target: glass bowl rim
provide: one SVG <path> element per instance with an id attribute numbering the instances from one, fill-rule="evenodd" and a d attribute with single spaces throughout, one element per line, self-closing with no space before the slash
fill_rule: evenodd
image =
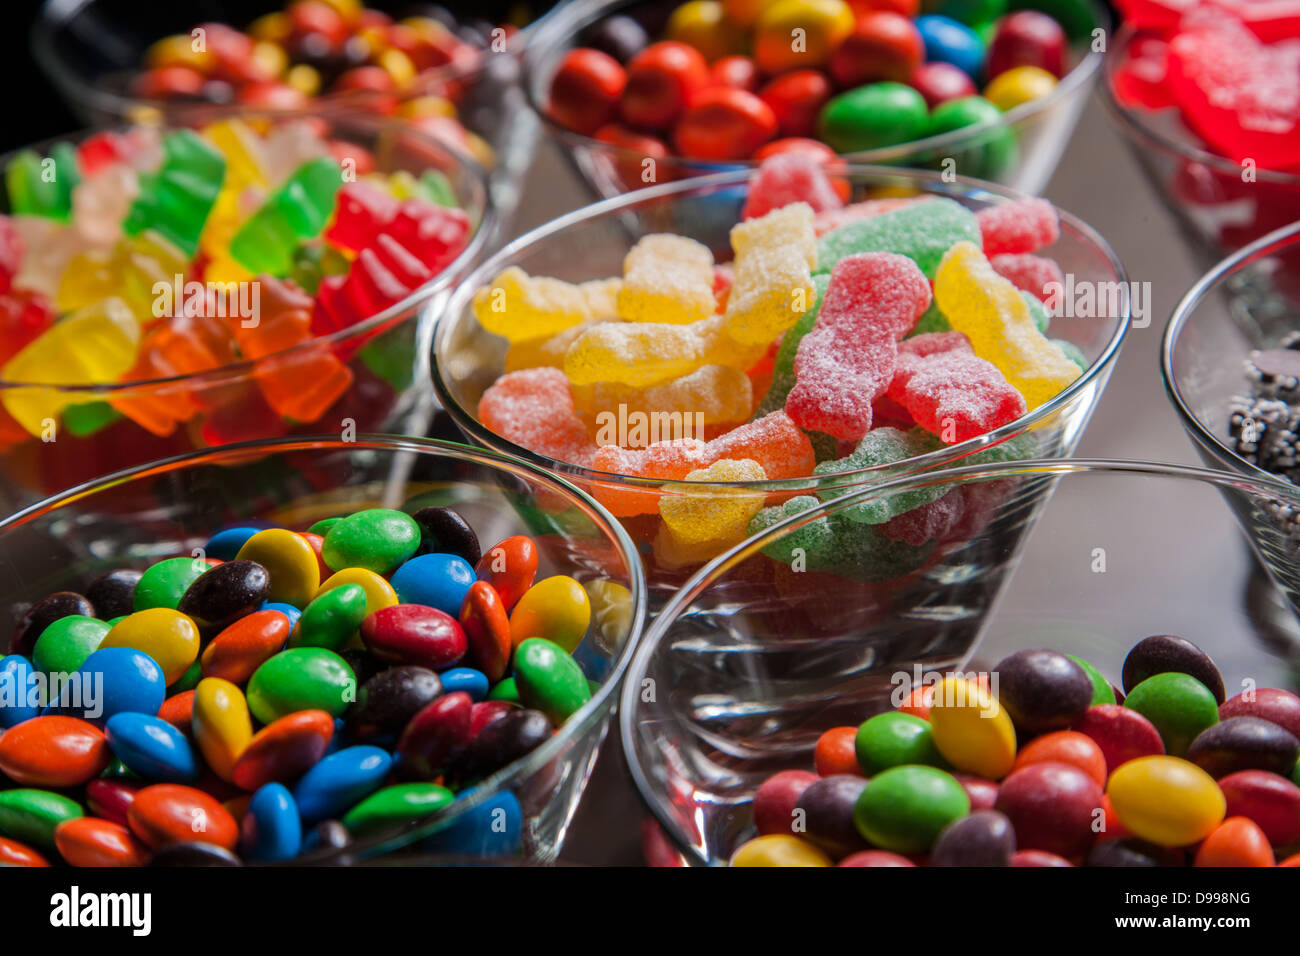
<path id="1" fill-rule="evenodd" d="M 662 491 L 665 484 L 687 488 L 756 488 L 772 491 L 796 491 L 818 487 L 824 483 L 884 471 L 892 471 L 903 465 L 922 469 L 953 459 L 954 450 L 963 449 L 958 458 L 992 447 L 1048 417 L 1070 402 L 1079 391 L 1110 371 L 1131 323 L 1131 303 L 1125 295 L 1120 315 L 1112 319 L 1116 326 L 1095 362 L 1055 396 L 1021 417 L 988 433 L 907 460 L 826 475 L 749 482 L 685 481 L 669 482 L 596 470 L 540 455 L 503 438 L 482 425 L 453 395 L 443 373 L 444 344 L 462 320 L 474 292 L 497 275 L 519 253 L 569 228 L 615 214 L 637 204 L 652 203 L 684 193 L 721 190 L 748 182 L 753 171 L 747 168 L 697 177 L 690 177 L 624 193 L 569 212 L 512 240 L 475 267 L 439 307 L 433 326 L 432 378 L 439 402 L 463 434 L 472 440 L 539 465 L 550 471 L 608 485 L 630 486 Z M 925 188 L 930 195 L 982 198 L 989 195 L 1001 201 L 1029 198 L 1027 194 L 1000 185 L 960 176 L 946 182 L 940 172 L 850 164 L 836 170 L 836 175 L 863 178 L 901 179 Z M 1059 219 L 1099 253 L 1120 284 L 1128 286 L 1128 272 L 1110 244 L 1089 224 L 1057 206 Z"/>
<path id="2" fill-rule="evenodd" d="M 409 845 L 413 833 L 436 833 L 438 820 L 458 817 L 536 772 L 575 739 L 590 731 L 606 711 L 616 708 L 618 689 L 645 630 L 648 601 L 644 570 L 635 544 L 619 521 L 588 494 L 562 478 L 530 463 L 490 450 L 455 442 L 379 434 L 361 434 L 353 441 L 322 437 L 293 437 L 248 441 L 182 453 L 120 470 L 84 482 L 28 506 L 0 520 L 0 535 L 82 500 L 124 484 L 208 464 L 234 463 L 263 456 L 302 452 L 370 450 L 390 454 L 411 454 L 465 461 L 497 471 L 521 473 L 540 484 L 552 487 L 580 505 L 603 534 L 614 544 L 627 568 L 632 610 L 628 635 L 610 659 L 610 671 L 590 699 L 540 746 L 456 795 L 456 799 L 436 814 L 409 823 L 397 831 L 378 837 L 367 837 L 322 856 L 311 855 L 307 862 L 318 865 L 346 859 L 359 853 L 367 857 Z M 278 865 L 304 865 L 299 858 Z"/>
<path id="3" fill-rule="evenodd" d="M 245 358 L 209 369 L 174 376 L 107 383 L 52 385 L 48 383 L 0 381 L 0 391 L 24 388 L 50 389 L 95 400 L 110 400 L 120 394 L 163 387 L 209 387 L 249 376 L 264 363 L 333 346 L 372 332 L 404 317 L 418 319 L 420 307 L 446 290 L 457 275 L 471 267 L 500 224 L 487 173 L 474 158 L 448 143 L 392 119 L 343 110 L 329 115 L 321 112 L 252 110 L 225 114 L 212 121 L 266 118 L 278 121 L 320 119 L 337 120 L 371 126 L 374 133 L 392 128 L 445 152 L 462 172 L 467 173 L 481 197 L 481 214 L 465 248 L 436 275 L 396 303 L 354 325 L 254 359 Z M 179 124 L 128 123 L 105 127 L 83 128 L 0 154 L 0 168 L 20 153 L 31 150 L 47 153 L 56 144 L 77 142 L 104 131 L 119 132 L 142 126 L 168 131 L 193 128 Z"/>
<path id="4" fill-rule="evenodd" d="M 1193 284 L 1176 305 L 1166 325 L 1160 348 L 1160 368 L 1166 395 L 1180 418 L 1185 429 L 1197 444 L 1232 463 L 1237 469 L 1254 479 L 1282 480 L 1275 475 L 1246 460 L 1205 425 L 1184 397 L 1174 370 L 1174 359 L 1181 335 L 1197 308 L 1224 279 L 1277 250 L 1293 247 L 1300 243 L 1300 219 L 1264 235 L 1215 264 Z"/>
<path id="5" fill-rule="evenodd" d="M 613 14 L 638 0 L 576 0 L 556 7 L 523 51 L 521 81 L 529 107 L 539 117 L 550 134 L 570 149 L 581 148 L 625 159 L 642 160 L 644 154 L 626 147 L 605 143 L 592 137 L 569 130 L 551 117 L 545 103 L 539 102 L 534 80 L 540 71 L 551 66 L 552 58 L 538 63 L 536 51 L 556 34 L 552 52 L 559 52 L 559 41 L 577 38 L 578 32 L 591 24 L 601 14 Z M 895 145 L 837 155 L 841 161 L 857 164 L 879 164 L 907 160 L 917 153 L 962 145 L 997 130 L 1007 128 L 1083 91 L 1097 75 L 1106 54 L 1089 49 L 1087 54 L 1067 73 L 1047 95 L 1020 105 L 1002 114 L 996 122 L 981 123 Z M 719 160 L 691 159 L 671 151 L 659 160 L 677 168 L 751 169 L 759 165 L 755 159 Z M 1114 20 L 1109 9 L 1096 0 L 1085 0 L 1097 26 L 1109 32 Z"/>
<path id="6" fill-rule="evenodd" d="M 1068 458 L 1017 460 L 939 470 L 899 477 L 831 500 L 785 518 L 755 534 L 706 563 L 681 584 L 647 627 L 628 667 L 620 697 L 618 713 L 619 732 L 627 766 L 639 798 L 673 846 L 694 865 L 725 865 L 725 861 L 704 859 L 693 846 L 683 843 L 677 836 L 673 820 L 665 808 L 666 796 L 652 784 L 638 755 L 636 734 L 640 725 L 634 722 L 640 690 L 640 679 L 665 634 L 689 606 L 712 585 L 718 574 L 760 553 L 763 545 L 787 530 L 849 505 L 869 501 L 898 491 L 940 485 L 959 487 L 969 482 L 1012 477 L 1082 475 L 1120 475 L 1192 481 L 1221 488 L 1244 488 L 1255 494 L 1274 493 L 1300 507 L 1300 487 L 1275 478 L 1243 477 L 1227 471 L 1174 463 L 1128 459 Z"/>

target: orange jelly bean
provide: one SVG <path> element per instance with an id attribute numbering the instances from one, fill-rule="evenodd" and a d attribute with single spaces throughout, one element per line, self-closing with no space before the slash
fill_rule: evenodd
<path id="1" fill-rule="evenodd" d="M 75 867 L 96 867 L 141 866 L 147 863 L 149 856 L 148 848 L 132 834 L 128 828 L 118 823 L 93 817 L 81 817 L 62 822 L 56 828 L 54 834 L 55 845 L 66 862 Z"/>
<path id="2" fill-rule="evenodd" d="M 128 810 L 128 821 L 133 834 L 154 850 L 175 842 L 210 842 L 233 852 L 238 839 L 239 831 L 234 818 L 216 799 L 200 790 L 177 784 L 159 784 L 143 788 L 137 793 Z"/>
<path id="3" fill-rule="evenodd" d="M 483 554 L 476 568 L 478 578 L 493 585 L 506 611 L 510 611 L 534 582 L 538 568 L 538 553 L 535 543 L 527 536 L 513 536 L 503 540 Z"/>
<path id="4" fill-rule="evenodd" d="M 495 683 L 505 675 L 512 651 L 512 640 L 509 620 L 504 603 L 493 585 L 481 579 L 470 586 L 462 605 L 459 620 L 468 642 L 467 663 L 485 674 L 490 682 Z"/>
<path id="5" fill-rule="evenodd" d="M 241 685 L 246 683 L 259 666 L 282 649 L 287 641 L 291 629 L 287 616 L 275 610 L 261 610 L 248 615 L 234 622 L 219 633 L 201 654 L 202 677 L 217 677 Z"/>
<path id="6" fill-rule="evenodd" d="M 831 728 L 820 736 L 814 749 L 814 760 L 816 772 L 823 777 L 839 774 L 862 775 L 862 771 L 856 756 L 856 740 L 858 728 L 847 726 Z"/>
<path id="7" fill-rule="evenodd" d="M 1057 731 L 1036 738 L 1022 747 L 1016 759 L 1013 770 L 1017 770 L 1028 764 L 1054 761 L 1073 765 L 1089 774 L 1103 788 L 1107 779 L 1107 764 L 1102 750 L 1092 738 L 1075 731 Z"/>
<path id="8" fill-rule="evenodd" d="M 281 717 L 265 727 L 255 735 L 234 765 L 233 782 L 243 790 L 254 791 L 266 783 L 291 781 L 317 763 L 324 755 L 334 732 L 333 718 L 323 710 L 304 710 Z"/>
<path id="9" fill-rule="evenodd" d="M 1273 867 L 1276 861 L 1273 850 L 1263 830 L 1249 818 L 1238 816 L 1225 819 L 1202 843 L 1195 855 L 1194 865 L 1198 867 Z"/>
<path id="10" fill-rule="evenodd" d="M 42 855 L 21 843 L 4 837 L 0 837 L 0 866 L 33 867 L 49 867 L 49 863 Z"/>
<path id="11" fill-rule="evenodd" d="M 78 786 L 96 777 L 108 765 L 110 754 L 103 732 L 89 722 L 72 717 L 53 715 L 32 718 L 8 730 L 0 740 L 0 771 L 19 784 L 41 788 L 61 788 Z"/>

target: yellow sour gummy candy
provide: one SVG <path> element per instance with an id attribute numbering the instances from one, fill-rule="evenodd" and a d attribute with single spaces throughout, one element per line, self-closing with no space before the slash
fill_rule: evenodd
<path id="1" fill-rule="evenodd" d="M 811 207 L 805 203 L 794 203 L 735 226 L 730 233 L 735 259 L 735 278 L 729 294 L 725 315 L 727 333 L 738 342 L 754 345 L 770 343 L 794 324 L 817 300 L 810 273 L 816 264 L 816 241 Z"/>
<path id="2" fill-rule="evenodd" d="M 624 258 L 624 284 L 618 296 L 618 314 L 627 321 L 679 324 L 691 323 L 713 314 L 717 308 L 713 287 L 713 257 L 708 248 L 695 240 L 672 234 L 652 234 L 642 238 Z"/>

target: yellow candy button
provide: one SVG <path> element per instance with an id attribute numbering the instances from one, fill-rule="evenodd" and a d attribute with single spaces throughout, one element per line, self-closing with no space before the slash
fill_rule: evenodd
<path id="1" fill-rule="evenodd" d="M 287 603 L 302 609 L 314 598 L 320 586 L 320 573 L 317 558 L 310 544 L 300 535 L 284 529 L 268 529 L 256 533 L 244 543 L 237 555 L 237 559 L 254 561 L 266 568 L 270 576 L 269 601 Z"/>
<path id="2" fill-rule="evenodd" d="M 1173 847 L 1190 845 L 1207 837 L 1223 820 L 1226 812 L 1226 800 L 1216 781 L 1200 767 L 1178 757 L 1159 755 L 1136 758 L 1123 764 L 1111 773 L 1107 789 L 1111 804 L 1121 823 L 1138 837 L 1160 845 Z"/>
<path id="3" fill-rule="evenodd" d="M 992 780 L 1000 779 L 1012 770 L 1016 754 L 1016 739 L 1014 727 L 1008 714 L 988 691 L 975 682 L 964 678 L 949 676 L 942 679 L 936 688 L 929 718 L 934 742 L 940 753 L 954 768 Z"/>
<path id="4" fill-rule="evenodd" d="M 542 580 L 532 586 L 517 603 L 510 616 L 510 627 L 513 645 L 517 648 L 522 641 L 536 637 L 545 638 L 572 653 L 582 641 L 591 619 L 591 605 L 587 593 L 575 579 L 563 574 Z"/>
<path id="5" fill-rule="evenodd" d="M 334 588 L 347 584 L 355 584 L 361 587 L 366 597 L 366 616 L 386 607 L 397 605 L 399 601 L 397 594 L 387 580 L 375 572 L 365 569 L 352 567 L 339 570 L 321 584 L 313 597 L 318 597 Z M 345 645 L 345 648 L 363 646 L 357 630 Z"/>
<path id="6" fill-rule="evenodd" d="M 737 849 L 731 857 L 730 865 L 734 867 L 829 867 L 833 865 L 831 859 L 820 849 L 792 835 L 770 834 L 750 840 Z"/>
<path id="7" fill-rule="evenodd" d="M 1048 95 L 1056 88 L 1057 80 L 1053 75 L 1040 67 L 1032 66 L 1020 66 L 1005 71 L 993 79 L 985 89 L 984 96 L 1002 111 L 1007 111 L 1015 107 Z"/>
<path id="8" fill-rule="evenodd" d="M 251 718 L 244 695 L 238 686 L 224 679 L 209 677 L 200 681 L 196 687 L 193 704 L 192 733 L 206 761 L 217 776 L 228 782 L 232 782 L 234 765 L 247 747 L 253 735 Z"/>
<path id="9" fill-rule="evenodd" d="M 179 679 L 198 658 L 200 643 L 199 631 L 191 617 L 170 608 L 151 608 L 130 614 L 111 628 L 100 644 L 100 648 L 125 647 L 141 651 L 150 656 L 162 669 L 166 683 L 170 685 Z"/>
<path id="10" fill-rule="evenodd" d="M 832 52 L 854 30 L 855 18 L 851 8 L 844 0 L 777 0 L 762 11 L 756 24 L 754 41 L 755 59 L 762 71 L 773 75 L 793 69 L 814 68 L 827 64 Z"/>

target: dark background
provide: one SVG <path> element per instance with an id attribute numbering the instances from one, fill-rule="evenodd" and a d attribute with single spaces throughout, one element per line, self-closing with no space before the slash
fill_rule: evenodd
<path id="1" fill-rule="evenodd" d="M 5 25 L 0 28 L 0 70 L 5 106 L 0 123 L 0 152 L 4 152 L 66 132 L 81 126 L 40 70 L 31 54 L 29 39 L 32 25 L 42 5 L 38 0 L 9 0 L 4 4 Z"/>

